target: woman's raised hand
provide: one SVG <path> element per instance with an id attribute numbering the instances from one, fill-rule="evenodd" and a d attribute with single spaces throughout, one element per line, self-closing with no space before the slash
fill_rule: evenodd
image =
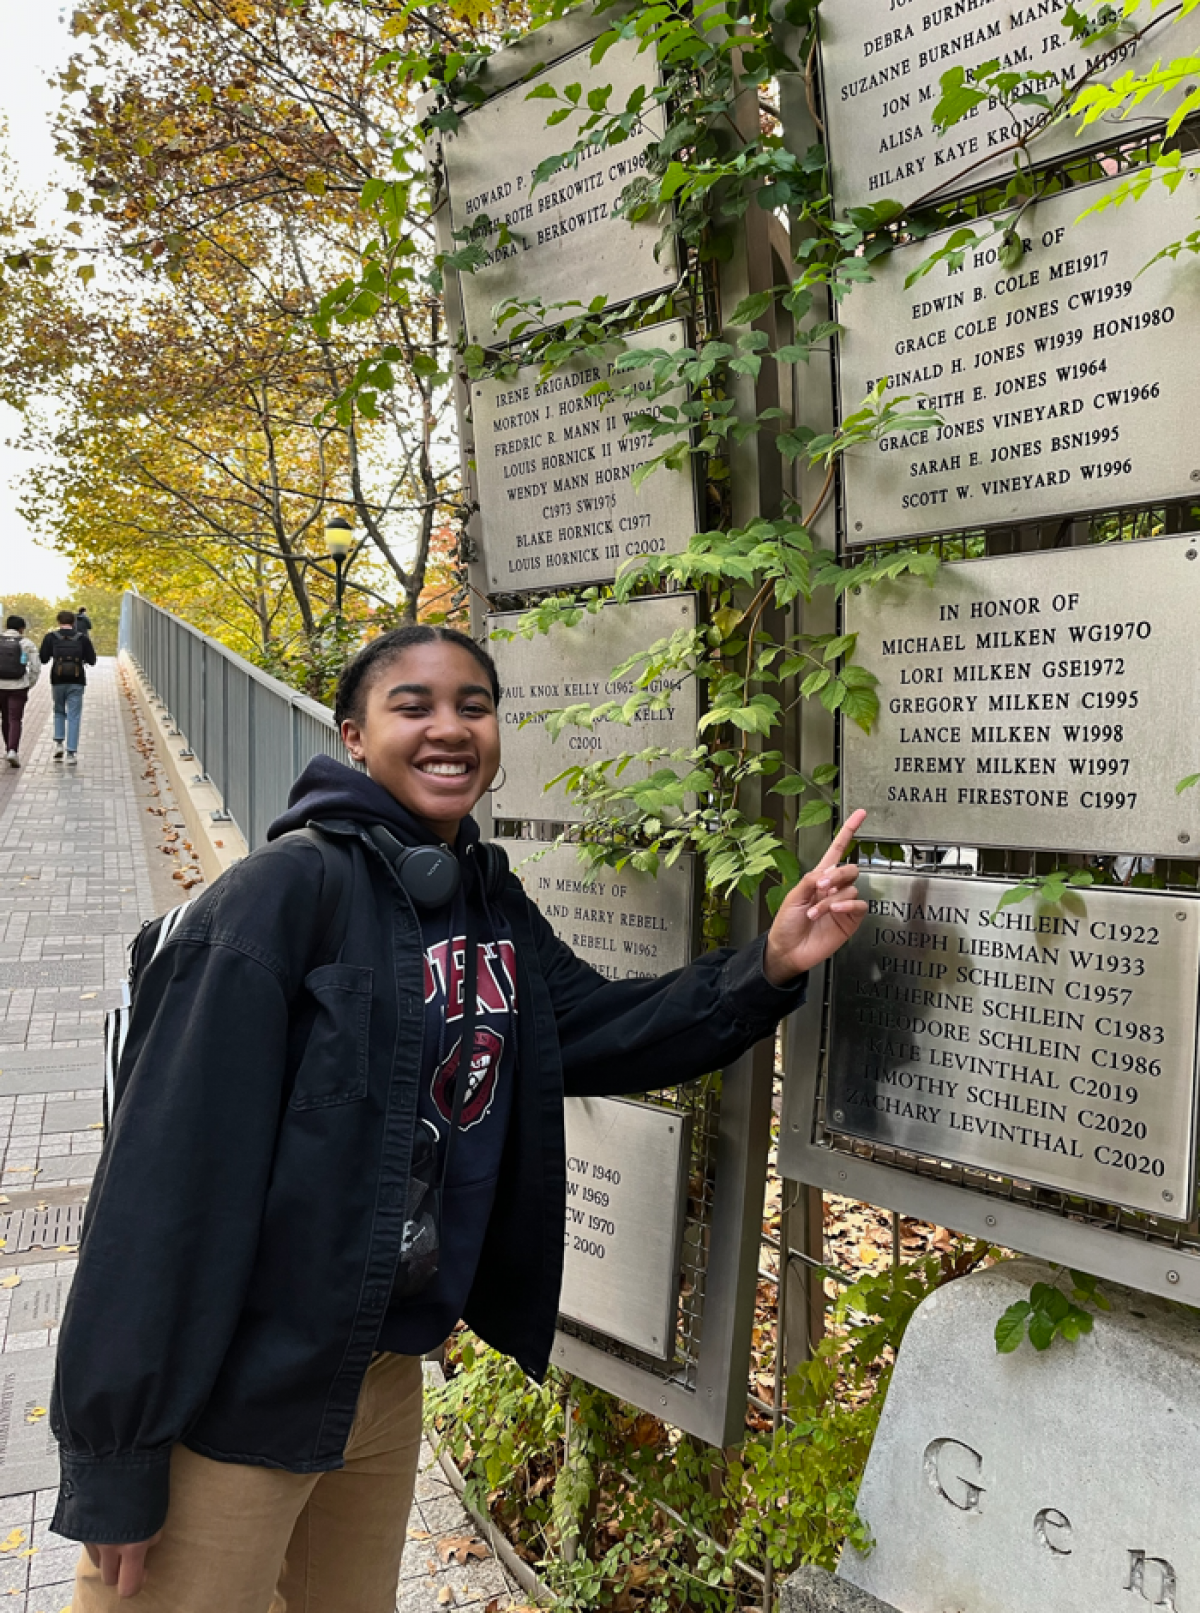
<path id="1" fill-rule="evenodd" d="M 859 871 L 857 865 L 838 865 L 868 814 L 860 809 L 850 814 L 817 867 L 805 875 L 783 900 L 768 934 L 763 966 L 769 982 L 781 987 L 828 958 L 854 934 L 867 911 L 867 904 L 858 897 L 855 884 Z"/>

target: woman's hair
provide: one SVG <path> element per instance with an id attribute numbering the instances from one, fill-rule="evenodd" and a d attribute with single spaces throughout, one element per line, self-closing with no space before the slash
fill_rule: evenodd
<path id="1" fill-rule="evenodd" d="M 27 625 L 25 619 L 18 615 L 9 615 L 7 619 L 6 626 L 7 630 L 24 631 Z"/>
<path id="2" fill-rule="evenodd" d="M 452 628 L 423 624 L 409 624 L 379 636 L 366 645 L 343 669 L 338 680 L 335 707 L 335 720 L 339 727 L 346 720 L 362 721 L 367 691 L 377 672 L 411 647 L 442 642 L 463 649 L 473 657 L 485 673 L 496 704 L 500 701 L 500 684 L 494 661 L 489 653 L 468 636 Z"/>

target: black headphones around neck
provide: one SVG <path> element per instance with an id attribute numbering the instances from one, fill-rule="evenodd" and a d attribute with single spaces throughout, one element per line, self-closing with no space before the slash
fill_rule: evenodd
<path id="1" fill-rule="evenodd" d="M 369 829 L 371 838 L 391 865 L 401 886 L 417 907 L 424 909 L 436 909 L 448 905 L 458 893 L 461 883 L 461 868 L 457 856 L 443 845 L 404 846 L 385 826 L 376 824 Z M 501 895 L 509 872 L 509 860 L 503 848 L 493 843 L 478 842 L 467 848 L 478 860 L 487 900 L 495 900 Z"/>

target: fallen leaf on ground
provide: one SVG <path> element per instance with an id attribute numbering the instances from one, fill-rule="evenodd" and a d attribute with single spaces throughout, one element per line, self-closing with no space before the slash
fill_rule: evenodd
<path id="1" fill-rule="evenodd" d="M 56 1246 L 56 1252 L 74 1253 L 78 1252 L 78 1245 L 65 1244 Z"/>
<path id="2" fill-rule="evenodd" d="M 14 1275 L 4 1279 L 0 1283 L 0 1287 L 11 1289 L 20 1284 L 22 1278 L 18 1275 Z"/>
<path id="3" fill-rule="evenodd" d="M 35 1406 L 30 1410 L 25 1419 L 27 1423 L 36 1423 L 42 1418 L 47 1415 L 47 1407 Z"/>
<path id="4" fill-rule="evenodd" d="M 95 992 L 89 992 L 81 995 L 79 1000 L 83 1001 L 95 999 L 98 994 Z"/>
<path id="5" fill-rule="evenodd" d="M 443 1606 L 451 1604 L 453 1600 L 453 1590 L 448 1586 L 444 1586 L 438 1593 L 437 1600 L 439 1604 Z"/>
<path id="6" fill-rule="evenodd" d="M 22 1545 L 27 1537 L 24 1531 L 18 1528 L 14 1528 L 0 1545 L 0 1553 L 7 1553 L 15 1550 Z"/>
<path id="7" fill-rule="evenodd" d="M 431 1534 L 428 1530 L 410 1528 L 408 1531 L 408 1538 L 414 1540 L 428 1540 L 432 1538 Z"/>

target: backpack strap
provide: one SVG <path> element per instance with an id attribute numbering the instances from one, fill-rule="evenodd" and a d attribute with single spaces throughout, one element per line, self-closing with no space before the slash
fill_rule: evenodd
<path id="1" fill-rule="evenodd" d="M 486 898 L 490 901 L 496 901 L 503 894 L 510 870 L 510 862 L 505 848 L 497 843 L 480 841 L 477 846 L 477 853 L 482 864 L 483 880 Z"/>
<path id="2" fill-rule="evenodd" d="M 317 848 L 322 858 L 323 872 L 318 914 L 321 944 L 316 956 L 318 962 L 335 962 L 342 949 L 348 928 L 353 884 L 348 852 L 325 836 L 315 824 L 311 823 L 290 833 L 306 840 Z"/>

